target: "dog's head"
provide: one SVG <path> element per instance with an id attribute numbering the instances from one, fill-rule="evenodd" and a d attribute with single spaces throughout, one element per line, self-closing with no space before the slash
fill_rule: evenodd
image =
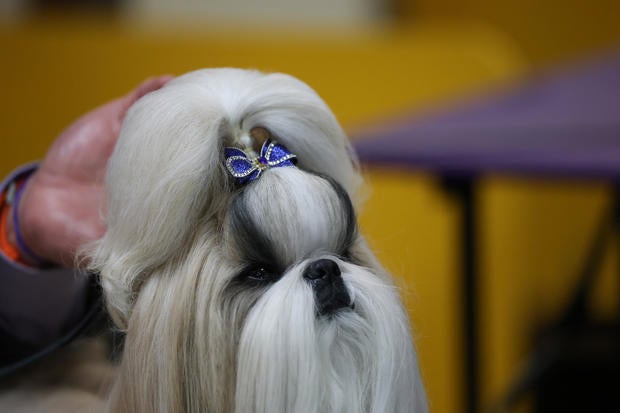
<path id="1" fill-rule="evenodd" d="M 355 160 L 343 132 L 325 104 L 308 86 L 290 76 L 229 69 L 195 71 L 144 97 L 130 110 L 109 167 L 108 181 L 107 232 L 92 254 L 93 266 L 100 271 L 108 305 L 117 324 L 128 332 L 120 375 L 111 400 L 115 409 L 135 411 L 375 412 L 424 410 L 424 399 L 407 319 L 388 274 L 380 267 L 358 231 L 353 200 L 360 181 Z M 226 147 L 249 147 L 258 135 L 265 136 L 296 156 L 296 165 L 261 169 L 259 176 L 240 185 L 225 157 Z"/>

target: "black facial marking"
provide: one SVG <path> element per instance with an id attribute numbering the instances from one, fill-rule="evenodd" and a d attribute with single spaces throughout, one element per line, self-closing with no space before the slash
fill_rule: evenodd
<path id="1" fill-rule="evenodd" d="M 346 191 L 339 183 L 329 176 L 323 175 L 318 175 L 322 178 L 328 181 L 338 196 L 338 197 L 343 208 L 343 215 L 345 219 L 345 230 L 338 242 L 339 246 L 337 253 L 344 257 L 345 257 L 349 254 L 349 250 L 357 234 L 357 223 L 354 209 L 351 201 Z"/>
<path id="2" fill-rule="evenodd" d="M 228 219 L 232 233 L 239 250 L 244 254 L 243 258 L 245 262 L 253 264 L 260 263 L 269 263 L 269 265 L 275 265 L 279 262 L 272 243 L 256 224 L 254 219 L 250 213 L 250 206 L 246 205 L 245 198 L 242 192 L 241 194 L 233 199 L 230 206 Z M 280 269 L 275 268 L 276 271 Z"/>

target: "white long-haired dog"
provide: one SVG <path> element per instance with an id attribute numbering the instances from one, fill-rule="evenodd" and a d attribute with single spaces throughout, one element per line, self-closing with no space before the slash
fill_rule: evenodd
<path id="1" fill-rule="evenodd" d="M 216 69 L 191 72 L 142 98 L 130 109 L 109 166 L 106 218 L 107 234 L 92 248 L 92 267 L 100 273 L 108 308 L 117 326 L 126 332 L 126 342 L 116 379 L 106 402 L 109 412 L 301 412 L 427 412 L 427 408 L 406 313 L 389 274 L 380 266 L 358 231 L 353 202 L 361 180 L 350 145 L 330 110 L 311 88 L 290 76 L 232 69 Z"/>

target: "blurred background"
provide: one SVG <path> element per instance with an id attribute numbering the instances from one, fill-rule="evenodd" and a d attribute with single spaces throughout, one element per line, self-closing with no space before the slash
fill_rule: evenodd
<path id="1" fill-rule="evenodd" d="M 561 73 L 566 68 L 614 55 L 620 50 L 620 2 L 608 0 L 550 0 L 545 2 L 529 0 L 263 0 L 0 0 L 0 77 L 3 81 L 0 105 L 0 176 L 28 161 L 41 158 L 58 133 L 84 112 L 131 89 L 145 77 L 164 73 L 179 74 L 198 68 L 229 66 L 287 72 L 309 83 L 327 102 L 352 138 L 382 138 L 374 132 L 404 119 L 414 125 L 428 117 L 516 88 L 543 74 Z M 475 411 L 499 407 L 509 411 L 560 411 L 549 392 L 540 383 L 534 358 L 549 327 L 564 317 L 582 280 L 582 269 L 606 211 L 612 206 L 613 187 L 606 179 L 590 180 L 577 176 L 561 179 L 489 171 L 476 177 L 474 189 L 477 239 L 469 254 L 476 254 L 477 282 L 475 287 L 477 374 Z M 364 164 L 369 199 L 360 213 L 362 227 L 381 260 L 398 278 L 411 317 L 431 411 L 443 413 L 472 412 L 465 361 L 462 266 L 462 204 L 447 190 L 442 177 L 432 170 L 373 162 Z M 600 266 L 588 295 L 588 316 L 602 324 L 618 322 L 620 281 L 618 246 L 609 241 L 598 248 Z M 602 348 L 612 348 L 611 359 L 600 362 L 602 370 L 591 370 L 588 357 L 579 370 L 569 364 L 546 375 L 560 378 L 555 387 L 563 397 L 575 392 L 560 380 L 574 375 L 591 382 L 608 374 L 609 392 L 620 392 L 618 373 L 605 368 L 618 364 L 617 329 L 603 340 Z M 605 352 L 594 345 L 589 351 L 596 356 Z M 605 411 L 605 406 L 586 411 Z"/>

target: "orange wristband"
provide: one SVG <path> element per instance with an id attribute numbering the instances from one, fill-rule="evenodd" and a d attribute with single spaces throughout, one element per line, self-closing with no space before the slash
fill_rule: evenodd
<path id="1" fill-rule="evenodd" d="M 18 248 L 8 238 L 7 224 L 11 217 L 9 205 L 7 201 L 7 197 L 10 189 L 6 189 L 3 193 L 0 194 L 0 250 L 11 260 L 28 266 L 27 262 L 23 258 Z M 20 181 L 17 185 L 21 183 Z"/>

